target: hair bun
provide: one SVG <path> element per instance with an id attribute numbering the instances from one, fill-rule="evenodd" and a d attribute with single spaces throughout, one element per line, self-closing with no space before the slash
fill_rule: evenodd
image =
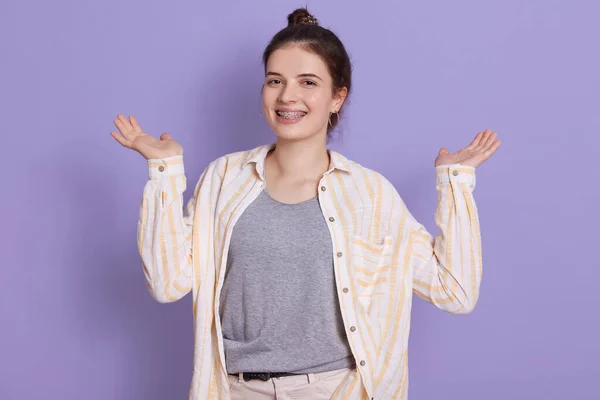
<path id="1" fill-rule="evenodd" d="M 288 26 L 301 25 L 318 25 L 318 21 L 315 17 L 310 14 L 306 8 L 299 8 L 294 11 L 288 15 Z"/>

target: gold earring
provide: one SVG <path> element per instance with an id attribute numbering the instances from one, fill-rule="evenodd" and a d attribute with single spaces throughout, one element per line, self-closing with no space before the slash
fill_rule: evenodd
<path id="1" fill-rule="evenodd" d="M 337 120 L 339 123 L 339 111 L 334 111 L 336 112 L 330 112 L 330 114 L 328 120 L 328 126 L 331 126 L 333 129 L 333 124 L 331 122 L 331 116 L 334 114 L 336 114 Z"/>

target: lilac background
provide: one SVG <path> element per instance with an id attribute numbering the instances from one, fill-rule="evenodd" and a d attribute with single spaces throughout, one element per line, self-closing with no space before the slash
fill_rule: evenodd
<path id="1" fill-rule="evenodd" d="M 135 241 L 138 206 L 148 171 L 142 157 L 121 147 L 109 136 L 116 113 L 135 114 L 147 132 L 157 135 L 167 130 L 185 146 L 188 180 L 194 185 L 204 167 L 215 157 L 275 140 L 260 114 L 261 52 L 272 35 L 286 24 L 286 15 L 305 1 L 107 1 L 3 1 L 0 5 L 0 111 L 2 126 L 0 333 L 0 399 L 186 399 L 192 370 L 192 314 L 190 297 L 164 306 L 153 301 L 145 288 Z M 475 194 L 481 219 L 485 272 L 477 310 L 467 317 L 447 315 L 415 297 L 410 346 L 410 399 L 597 399 L 600 352 L 597 283 L 600 277 L 597 249 L 599 182 L 593 166 L 599 150 L 599 3 L 595 1 L 336 1 L 309 1 L 309 10 L 342 38 L 355 64 L 355 86 L 335 149 L 390 178 L 415 216 L 437 235 L 433 218 L 436 202 L 433 160 L 442 145 L 454 151 L 468 143 L 477 131 L 490 127 L 499 132 L 503 144 L 494 157 L 479 168 Z"/>

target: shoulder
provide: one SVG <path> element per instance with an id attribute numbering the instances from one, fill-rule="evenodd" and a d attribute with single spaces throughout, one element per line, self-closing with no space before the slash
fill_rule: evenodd
<path id="1" fill-rule="evenodd" d="M 257 159 L 260 158 L 260 154 L 268 151 L 270 145 L 266 144 L 249 149 L 228 153 L 217 158 L 212 161 L 207 168 L 210 170 L 213 175 L 218 176 L 222 179 L 224 179 L 226 175 L 235 174 L 241 172 L 248 163 Z"/>
<path id="2" fill-rule="evenodd" d="M 393 183 L 382 173 L 353 160 L 351 160 L 338 153 L 334 156 L 338 159 L 338 166 L 341 171 L 337 171 L 336 177 L 333 181 L 340 185 L 340 189 L 345 195 L 343 201 L 349 201 L 353 203 L 350 207 L 360 209 L 376 209 L 385 214 L 391 213 L 404 208 L 404 203 Z"/>
<path id="3" fill-rule="evenodd" d="M 345 184 L 353 188 L 347 191 L 354 194 L 347 199 L 353 203 L 351 207 L 359 213 L 360 217 L 377 224 L 378 222 L 387 221 L 388 225 L 381 225 L 381 229 L 390 229 L 395 226 L 405 229 L 412 230 L 419 226 L 419 224 L 414 217 L 403 199 L 390 179 L 380 172 L 354 161 L 348 163 L 350 170 L 350 174 L 343 174 L 346 179 L 352 179 Z"/>
<path id="4" fill-rule="evenodd" d="M 396 189 L 393 183 L 382 173 L 353 160 L 346 159 L 346 164 L 349 174 L 344 174 L 354 181 L 356 185 L 363 190 L 380 192 L 379 193 L 384 196 L 397 195 Z"/>

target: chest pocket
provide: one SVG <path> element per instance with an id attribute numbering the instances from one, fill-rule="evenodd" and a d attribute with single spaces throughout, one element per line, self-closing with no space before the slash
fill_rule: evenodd
<path id="1" fill-rule="evenodd" d="M 390 290 L 390 274 L 392 266 L 393 236 L 386 236 L 379 242 L 373 242 L 361 236 L 353 236 L 353 258 L 356 288 L 358 299 L 364 306 L 368 306 L 376 296 L 381 295 L 388 294 Z"/>

